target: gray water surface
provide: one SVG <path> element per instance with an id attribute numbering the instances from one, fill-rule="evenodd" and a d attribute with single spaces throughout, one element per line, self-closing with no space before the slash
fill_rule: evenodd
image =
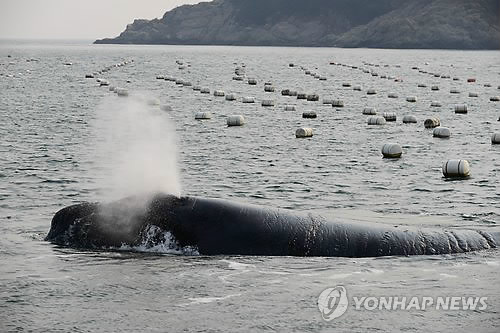
<path id="1" fill-rule="evenodd" d="M 500 231 L 500 146 L 491 145 L 490 136 L 500 130 L 500 104 L 489 99 L 500 94 L 500 52 L 284 48 L 162 46 L 12 45 L 3 43 L 0 50 L 0 331 L 54 332 L 295 331 L 326 331 L 359 332 L 373 331 L 496 332 L 500 329 L 500 302 L 498 249 L 458 255 L 354 259 L 346 258 L 303 258 L 179 256 L 165 253 L 99 252 L 59 248 L 43 241 L 54 212 L 65 206 L 84 201 L 109 200 L 114 164 L 101 162 L 103 141 L 116 134 L 130 133 L 128 144 L 143 135 L 140 118 L 125 133 L 117 114 L 130 101 L 142 101 L 145 114 L 153 113 L 171 124 L 163 133 L 172 132 L 178 155 L 179 180 L 183 194 L 225 199 L 348 220 L 442 228 L 471 228 L 492 231 Z M 351 296 L 488 296 L 488 309 L 472 311 L 414 310 L 410 311 L 356 310 L 351 303 L 346 314 L 331 322 L 322 321 L 316 299 L 325 288 L 344 285 Z M 198 93 L 155 77 L 167 74 L 209 88 L 257 98 L 254 105 Z M 440 172 L 443 161 L 458 158 L 470 160 L 473 176 L 465 181 L 446 181 Z M 100 75 L 114 85 L 127 88 L 131 96 L 121 99 L 84 75 L 126 60 L 133 62 Z M 368 126 L 361 110 L 370 105 L 380 112 L 396 112 L 399 121 L 382 126 Z M 436 139 L 422 124 L 424 119 L 436 115 L 453 134 L 449 140 Z M 398 160 L 383 159 L 379 148 L 390 141 L 403 145 L 404 156 Z M 285 88 L 320 94 L 320 102 L 306 102 L 279 94 Z M 232 79 L 235 67 L 245 63 L 247 76 L 259 80 L 256 87 Z M 244 127 L 226 128 L 227 115 L 243 114 L 248 122 Z M 309 139 L 295 139 L 297 127 L 312 127 L 315 135 Z M 362 67 L 379 73 L 378 77 L 347 67 L 328 64 L 332 61 Z M 344 100 L 345 107 L 337 109 L 320 103 L 326 97 Z M 212 111 L 213 119 L 201 123 L 193 119 L 197 111 Z M 174 110 L 164 111 L 143 101 L 153 97 Z M 416 115 L 420 123 L 406 126 L 400 121 L 405 114 Z M 322 82 L 305 74 L 300 65 L 328 78 Z M 469 114 L 455 115 L 454 105 L 468 103 Z M 450 80 L 421 73 L 411 67 L 450 76 Z M 275 108 L 261 108 L 261 99 L 275 99 Z M 276 88 L 276 93 L 264 93 L 263 84 L 269 80 Z M 301 119 L 302 111 L 316 111 L 318 119 Z M 364 87 L 361 92 L 342 86 L 343 81 Z M 179 71 L 176 59 L 192 65 Z M 284 104 L 296 105 L 298 111 L 284 111 Z M 383 75 L 401 78 L 403 82 L 379 78 Z M 367 88 L 377 89 L 378 95 L 366 96 Z M 406 103 L 406 96 L 417 96 L 417 103 Z M 430 108 L 431 101 L 441 101 L 442 108 Z M 397 99 L 386 98 L 390 91 L 399 94 Z M 468 98 L 468 92 L 478 92 L 479 98 Z M 440 91 L 432 92 L 430 86 L 439 85 Z M 466 83 L 467 78 L 477 78 L 476 83 Z"/>

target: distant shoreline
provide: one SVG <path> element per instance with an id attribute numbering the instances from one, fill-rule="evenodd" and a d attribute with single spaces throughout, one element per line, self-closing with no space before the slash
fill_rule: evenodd
<path id="1" fill-rule="evenodd" d="M 214 43 L 210 44 L 198 43 L 180 43 L 176 44 L 174 43 L 170 44 L 162 43 L 149 43 L 105 42 L 101 40 L 96 40 L 91 44 L 96 45 L 116 45 L 139 46 L 211 46 L 234 47 L 270 47 L 293 48 L 325 48 L 348 49 L 366 49 L 395 50 L 440 50 L 444 51 L 448 50 L 451 51 L 500 51 L 500 48 L 461 48 L 463 49 L 455 48 L 436 48 L 432 47 L 424 48 L 413 48 L 411 47 L 403 48 L 377 47 L 377 46 L 350 47 L 323 45 L 300 45 L 256 44 L 232 44 Z"/>

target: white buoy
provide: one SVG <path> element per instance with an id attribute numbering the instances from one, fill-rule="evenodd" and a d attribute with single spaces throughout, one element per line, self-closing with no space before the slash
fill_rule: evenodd
<path id="1" fill-rule="evenodd" d="M 271 107 L 275 106 L 275 101 L 273 100 L 262 100 L 261 105 L 264 107 Z"/>
<path id="2" fill-rule="evenodd" d="M 225 92 L 221 90 L 215 90 L 213 94 L 215 96 L 219 97 L 223 97 L 225 94 Z"/>
<path id="3" fill-rule="evenodd" d="M 391 91 L 388 95 L 388 98 L 394 98 L 392 99 L 398 98 L 398 95 L 396 93 L 392 92 Z"/>
<path id="4" fill-rule="evenodd" d="M 207 120 L 212 118 L 212 116 L 210 112 L 199 112 L 195 114 L 195 120 Z"/>
<path id="5" fill-rule="evenodd" d="M 230 101 L 235 101 L 237 99 L 235 94 L 228 94 L 225 96 L 225 100 Z"/>
<path id="6" fill-rule="evenodd" d="M 377 93 L 375 89 L 368 89 L 367 91 L 367 95 L 375 95 Z"/>
<path id="7" fill-rule="evenodd" d="M 490 96 L 490 101 L 496 102 L 500 101 L 500 96 L 492 96 L 491 98 Z"/>
<path id="8" fill-rule="evenodd" d="M 234 126 L 241 126 L 245 124 L 245 118 L 241 115 L 232 115 L 227 118 L 227 126 L 231 127 Z"/>
<path id="9" fill-rule="evenodd" d="M 386 124 L 386 122 L 385 118 L 381 117 L 369 117 L 367 120 L 367 124 L 370 125 L 382 125 Z"/>
<path id="10" fill-rule="evenodd" d="M 367 107 L 365 109 L 364 107 L 362 114 L 365 115 L 375 115 L 377 114 L 377 110 L 375 108 Z"/>
<path id="11" fill-rule="evenodd" d="M 440 107 L 443 105 L 438 101 L 435 101 L 431 102 L 431 107 Z"/>
<path id="12" fill-rule="evenodd" d="M 311 137 L 313 136 L 313 132 L 312 128 L 300 128 L 296 130 L 296 138 L 306 138 Z"/>
<path id="13" fill-rule="evenodd" d="M 411 103 L 415 103 L 417 100 L 416 96 L 408 96 L 406 99 L 406 101 Z"/>
<path id="14" fill-rule="evenodd" d="M 393 122 L 397 120 L 397 117 L 395 113 L 391 112 L 387 112 L 383 113 L 383 115 L 384 119 L 388 122 Z"/>
<path id="15" fill-rule="evenodd" d="M 450 136 L 450 131 L 448 128 L 442 127 L 436 127 L 438 128 L 434 128 L 433 132 L 433 136 L 439 138 L 449 138 Z"/>
<path id="16" fill-rule="evenodd" d="M 307 95 L 307 101 L 319 101 L 319 95 L 315 94 L 311 94 Z"/>
<path id="17" fill-rule="evenodd" d="M 424 121 L 424 127 L 427 128 L 435 128 L 439 126 L 440 126 L 440 119 L 436 117 L 432 117 L 427 119 Z"/>
<path id="18" fill-rule="evenodd" d="M 478 93 L 474 92 L 469 92 L 469 97 L 478 97 Z"/>
<path id="19" fill-rule="evenodd" d="M 415 116 L 411 115 L 405 115 L 403 118 L 403 123 L 407 124 L 412 123 L 417 123 L 417 118 Z"/>
<path id="20" fill-rule="evenodd" d="M 493 144 L 500 144 L 500 132 L 496 133 L 494 133 L 491 138 L 492 145 Z"/>
<path id="21" fill-rule="evenodd" d="M 253 97 L 243 97 L 242 102 L 245 103 L 255 103 L 255 98 Z"/>
<path id="22" fill-rule="evenodd" d="M 402 149 L 400 145 L 392 143 L 387 143 L 389 144 L 384 144 L 381 150 L 382 154 L 383 154 L 384 158 L 400 158 L 402 154 Z"/>
<path id="23" fill-rule="evenodd" d="M 201 88 L 200 91 L 201 94 L 210 94 L 210 89 L 205 87 L 203 88 Z"/>
<path id="24" fill-rule="evenodd" d="M 332 103 L 332 107 L 344 107 L 344 102 L 341 100 L 333 100 Z"/>
<path id="25" fill-rule="evenodd" d="M 264 91 L 267 92 L 274 92 L 275 90 L 274 86 L 270 85 L 265 85 L 264 87 Z"/>
<path id="26" fill-rule="evenodd" d="M 466 178 L 470 176 L 470 166 L 468 161 L 466 160 L 449 160 L 443 164 L 442 169 L 442 170 L 444 177 L 449 178 Z"/>
<path id="27" fill-rule="evenodd" d="M 462 104 L 464 105 L 456 105 L 455 108 L 455 113 L 458 114 L 466 114 L 468 112 L 468 108 L 466 104 Z"/>
<path id="28" fill-rule="evenodd" d="M 284 110 L 287 111 L 296 111 L 296 107 L 293 105 L 285 105 Z"/>
<path id="29" fill-rule="evenodd" d="M 164 104 L 160 106 L 160 109 L 163 111 L 172 111 L 172 107 L 169 105 Z"/>
<path id="30" fill-rule="evenodd" d="M 305 111 L 307 112 L 303 112 L 302 116 L 303 118 L 307 118 L 312 119 L 317 118 L 317 114 L 313 111 Z"/>

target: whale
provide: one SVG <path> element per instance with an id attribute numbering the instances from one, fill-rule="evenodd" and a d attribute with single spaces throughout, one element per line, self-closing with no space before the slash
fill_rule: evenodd
<path id="1" fill-rule="evenodd" d="M 294 256 L 347 257 L 370 257 L 449 254 L 494 249 L 500 244 L 500 234 L 479 230 L 453 228 L 449 229 L 417 228 L 411 226 L 369 222 L 340 221 L 334 218 L 328 219 L 310 214 L 299 214 L 292 211 L 255 206 L 223 200 L 187 196 L 181 197 L 157 192 L 146 200 L 139 196 L 133 196 L 109 203 L 83 202 L 62 209 L 54 215 L 46 240 L 60 246 L 80 249 L 109 250 L 148 248 L 166 244 L 172 249 L 190 249 L 191 253 L 202 255 Z"/>

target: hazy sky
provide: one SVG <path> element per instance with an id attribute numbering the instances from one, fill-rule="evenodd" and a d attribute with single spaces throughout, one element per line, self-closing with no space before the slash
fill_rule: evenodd
<path id="1" fill-rule="evenodd" d="M 201 0 L 0 0 L 0 38 L 33 39 L 96 39 L 106 37 L 114 37 L 124 30 L 127 24 L 132 22 L 136 18 L 145 18 L 150 19 L 163 16 L 166 11 L 183 4 L 191 4 L 201 2 Z"/>

